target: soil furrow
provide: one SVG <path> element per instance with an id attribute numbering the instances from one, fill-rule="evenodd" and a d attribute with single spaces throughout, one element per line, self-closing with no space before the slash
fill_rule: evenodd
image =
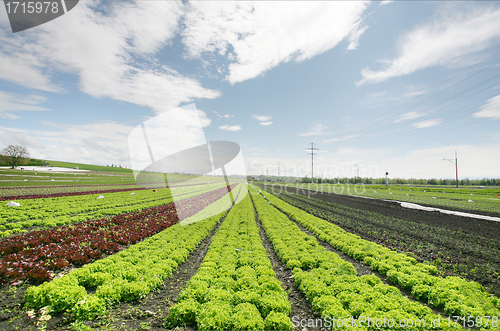
<path id="1" fill-rule="evenodd" d="M 456 276 L 480 283 L 489 292 L 496 295 L 500 295 L 500 282 L 498 264 L 498 254 L 494 253 L 499 246 L 492 243 L 483 252 L 477 253 L 485 245 L 480 239 L 481 233 L 468 234 L 466 239 L 458 238 L 450 234 L 444 234 L 434 240 L 422 239 L 405 233 L 402 229 L 386 230 L 382 227 L 377 227 L 371 224 L 364 225 L 369 220 L 361 220 L 354 224 L 337 223 L 320 215 L 314 215 L 323 219 L 365 239 L 395 250 L 409 254 L 421 262 L 428 261 L 435 264 L 443 276 Z M 470 227 L 474 226 L 480 231 L 487 232 L 486 228 L 490 225 L 496 226 L 495 222 L 484 223 L 479 220 L 455 216 L 432 212 L 415 211 L 400 207 L 399 216 L 390 213 L 397 206 L 390 201 L 387 214 L 382 210 L 371 210 L 372 200 L 355 197 L 347 197 L 347 199 L 358 200 L 354 206 L 347 205 L 347 207 L 411 222 L 424 223 L 432 227 L 437 226 L 443 228 L 439 225 L 447 219 L 451 220 L 445 228 L 458 233 L 467 233 L 460 224 Z M 326 194 L 321 200 L 330 203 L 344 205 L 337 200 L 338 195 L 334 194 Z M 285 195 L 287 200 L 308 204 L 290 193 Z M 325 207 L 319 208 L 314 204 L 309 204 L 314 208 L 320 209 L 327 213 L 337 214 L 335 210 L 329 210 Z M 485 239 L 489 242 L 498 242 L 498 238 L 492 239 L 488 235 Z M 404 213 L 408 213 L 409 217 L 401 217 Z M 307 197 L 307 193 L 299 195 Z M 435 233 L 430 232 L 429 238 Z M 492 229 L 492 234 L 497 230 Z M 382 204 L 387 202 L 378 201 Z M 353 217 L 353 222 L 357 221 Z M 350 220 L 349 216 L 345 219 Z"/>
<path id="2" fill-rule="evenodd" d="M 335 214 L 335 216 L 339 215 L 344 219 L 349 219 L 368 224 L 379 229 L 382 228 L 395 233 L 399 236 L 403 235 L 410 239 L 425 242 L 443 247 L 450 250 L 456 250 L 457 248 L 456 242 L 454 243 L 449 241 L 454 240 L 455 242 L 457 238 L 450 239 L 445 237 L 442 241 L 438 241 L 427 234 L 413 232 L 403 229 L 381 222 L 377 222 L 364 218 L 346 213 L 331 210 L 327 207 L 322 206 L 295 198 L 293 195 L 287 195 L 287 198 L 303 203 L 309 206 L 326 212 Z M 480 259 L 487 260 L 493 263 L 499 263 L 498 256 L 491 256 L 486 254 L 487 250 L 485 251 L 486 248 L 491 249 L 490 243 L 478 243 L 478 250 L 474 250 L 469 247 L 465 248 L 467 250 L 462 250 L 462 254 L 476 257 Z M 356 227 L 344 223 L 336 222 L 323 217 L 317 216 L 331 223 L 333 223 L 351 232 L 361 236 L 368 240 L 372 241 L 379 242 L 381 238 L 372 236 L 366 233 L 360 233 Z"/>
<path id="3" fill-rule="evenodd" d="M 199 268 L 219 227 L 225 219 L 225 215 L 214 227 L 211 232 L 189 256 L 186 262 L 179 265 L 175 272 L 159 287 L 148 295 L 144 300 L 128 303 L 122 303 L 112 307 L 103 320 L 111 320 L 116 327 L 121 327 L 127 330 L 146 328 L 149 327 L 149 330 L 166 330 L 163 324 L 169 312 L 169 307 L 176 303 L 179 293 L 185 288 L 188 281 L 195 275 Z M 101 322 L 98 321 L 94 322 L 86 322 L 85 324 L 92 326 L 98 326 Z M 184 330 L 196 330 L 192 327 L 185 327 Z"/>
<path id="4" fill-rule="evenodd" d="M 288 299 L 291 304 L 291 309 L 290 318 L 294 318 L 298 320 L 304 320 L 322 318 L 319 314 L 313 311 L 311 303 L 307 300 L 306 296 L 300 291 L 294 281 L 292 271 L 285 266 L 279 259 L 272 245 L 264 231 L 255 209 L 255 205 L 253 205 L 255 215 L 255 219 L 259 228 L 259 232 L 263 245 L 267 252 L 268 257 L 271 262 L 273 269 L 276 274 L 277 278 L 282 284 L 282 286 L 288 295 Z M 328 330 L 324 327 L 315 327 L 313 328 L 307 327 L 306 330 Z M 305 329 L 299 326 L 294 329 L 298 331 Z"/>
<path id="5" fill-rule="evenodd" d="M 314 237 L 321 246 L 327 250 L 335 253 L 340 256 L 343 260 L 348 262 L 352 264 L 357 271 L 358 276 L 368 275 L 372 274 L 380 278 L 382 282 L 388 285 L 398 288 L 402 294 L 412 301 L 417 302 L 432 309 L 435 314 L 440 314 L 444 319 L 449 318 L 446 314 L 443 309 L 438 309 L 427 304 L 417 300 L 411 295 L 411 291 L 404 289 L 397 285 L 390 282 L 387 276 L 382 274 L 377 271 L 373 270 L 368 266 L 362 262 L 360 262 L 347 255 L 341 251 L 334 248 L 328 243 L 320 239 L 313 233 L 303 226 L 292 219 L 278 207 L 273 206 L 278 210 L 285 215 L 288 219 L 299 227 L 299 229 L 308 235 Z"/>
<path id="6" fill-rule="evenodd" d="M 459 230 L 486 237 L 495 240 L 500 237 L 500 222 L 496 222 L 478 219 L 472 219 L 465 217 L 439 213 L 440 212 L 425 212 L 402 207 L 395 201 L 391 201 L 375 199 L 364 199 L 360 197 L 315 191 L 311 195 L 308 190 L 290 187 L 286 187 L 285 193 L 295 193 L 307 196 L 309 194 L 315 198 L 343 205 L 348 207 L 355 208 L 416 222 L 424 222 L 432 225 L 455 230 Z M 490 216 L 500 217 L 500 213 L 474 212 L 472 213 L 482 214 Z M 267 190 L 271 189 L 270 194 L 274 189 L 271 187 L 267 186 Z M 465 212 L 470 212 L 470 210 L 459 210 Z M 445 209 L 451 209 L 453 208 L 443 207 Z M 425 214 L 425 218 L 421 217 Z"/>

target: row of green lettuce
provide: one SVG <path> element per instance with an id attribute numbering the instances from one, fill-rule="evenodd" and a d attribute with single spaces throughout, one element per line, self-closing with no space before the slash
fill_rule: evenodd
<path id="1" fill-rule="evenodd" d="M 440 316 L 433 313 L 431 309 L 408 299 L 397 288 L 382 283 L 380 279 L 373 275 L 357 276 L 357 272 L 352 264 L 342 259 L 336 254 L 322 247 L 313 236 L 309 236 L 277 209 L 258 197 L 258 193 L 251 193 L 260 221 L 279 258 L 288 268 L 293 269 L 293 274 L 296 283 L 312 304 L 313 310 L 321 314 L 325 324 L 335 329 L 364 330 L 398 330 L 409 327 L 413 330 L 429 330 L 433 324 L 437 325 L 431 328 L 437 330 L 459 329 L 459 327 L 442 323 L 438 325 L 434 321 L 439 320 Z M 379 321 L 385 321 L 385 323 L 378 325 Z M 329 320 L 331 326 L 326 324 Z"/>
<path id="2" fill-rule="evenodd" d="M 231 210 L 217 232 L 203 262 L 195 275 L 191 278 L 186 287 L 180 294 L 177 303 L 170 308 L 170 312 L 166 322 L 168 327 L 187 325 L 195 325 L 200 330 L 292 330 L 293 326 L 289 317 L 291 307 L 286 294 L 277 278 L 264 248 L 255 219 L 254 209 L 248 195 Z"/>
<path id="3" fill-rule="evenodd" d="M 186 225 L 178 223 L 155 235 L 116 254 L 74 270 L 63 276 L 37 286 L 28 288 L 25 295 L 25 303 L 26 307 L 38 309 L 45 307 L 52 312 L 72 312 L 76 320 L 89 320 L 105 314 L 109 306 L 122 301 L 130 301 L 143 298 L 165 281 L 188 256 L 212 230 L 216 224 L 224 217 L 231 206 L 231 202 L 227 193 L 223 198 L 201 211 L 205 215 L 213 215 L 217 211 L 222 211 L 214 216 L 208 217 L 201 221 Z M 237 189 L 232 191 L 236 194 L 241 190 L 242 184 Z M 90 294 L 88 290 L 95 293 Z"/>
<path id="4" fill-rule="evenodd" d="M 430 251 L 440 275 L 442 269 L 453 272 L 457 276 L 478 282 L 482 284 L 490 284 L 490 292 L 498 296 L 500 288 L 493 282 L 500 279 L 496 269 L 500 262 L 500 242 L 497 238 L 489 237 L 473 232 L 465 231 L 461 229 L 439 226 L 425 222 L 407 220 L 372 212 L 362 209 L 353 208 L 329 201 L 300 194 L 286 194 L 280 193 L 275 195 L 286 202 L 315 216 L 338 225 L 347 231 L 355 233 L 368 240 L 373 241 L 378 238 L 377 242 L 382 245 L 403 252 L 418 259 L 416 255 L 425 257 Z M 483 221 L 479 221 L 475 224 L 479 230 Z"/>
<path id="5" fill-rule="evenodd" d="M 336 203 L 311 196 L 300 194 L 283 193 L 275 196 L 296 207 L 325 220 L 335 222 L 340 225 L 352 225 L 353 220 L 368 220 L 366 226 L 374 231 L 378 230 L 383 233 L 384 229 L 388 231 L 393 230 L 397 238 L 397 231 L 394 230 L 400 230 L 420 236 L 425 235 L 427 241 L 434 242 L 440 242 L 445 246 L 450 247 L 461 252 L 470 251 L 475 254 L 489 258 L 500 257 L 500 251 L 494 247 L 498 246 L 498 239 L 488 238 L 477 234 L 450 228 L 442 227 L 423 222 L 416 222 L 364 210 L 353 208 Z M 488 246 L 490 250 L 484 250 Z"/>
<path id="6" fill-rule="evenodd" d="M 437 270 L 434 266 L 423 263 L 419 263 L 413 258 L 403 253 L 398 253 L 375 243 L 362 239 L 358 236 L 350 233 L 335 225 L 309 214 L 302 210 L 288 204 L 266 192 L 267 198 L 280 210 L 313 233 L 320 239 L 331 244 L 334 248 L 359 261 L 363 261 L 373 269 L 387 276 L 391 282 L 411 291 L 412 295 L 417 299 L 423 301 L 436 308 L 442 308 L 449 316 L 474 317 L 500 317 L 500 299 L 486 292 L 480 284 L 457 277 L 448 277 L 444 278 L 436 276 Z"/>
<path id="7" fill-rule="evenodd" d="M 123 214 L 161 205 L 173 202 L 172 194 L 169 189 L 157 189 L 155 193 L 153 190 L 142 190 L 134 192 L 120 192 L 105 194 L 103 199 L 97 199 L 98 195 L 87 195 L 39 199 L 27 199 L 21 201 L 22 207 L 0 207 L 0 237 L 6 237 L 16 233 L 27 232 L 26 228 L 35 226 L 40 227 L 52 227 L 71 224 L 92 219 Z M 207 186 L 200 188 L 196 187 L 188 188 L 180 193 L 175 193 L 176 201 L 214 190 L 214 186 Z"/>

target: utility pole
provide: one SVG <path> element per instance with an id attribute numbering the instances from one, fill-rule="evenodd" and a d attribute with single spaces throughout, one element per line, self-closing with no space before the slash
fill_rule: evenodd
<path id="1" fill-rule="evenodd" d="M 454 160 L 452 159 L 443 158 L 443 160 L 445 160 L 449 161 L 455 165 L 456 179 L 456 188 L 458 188 L 458 163 L 457 154 L 457 150 L 455 150 L 455 158 Z"/>
<path id="2" fill-rule="evenodd" d="M 386 187 L 388 184 L 388 173 L 386 170 Z"/>
<path id="3" fill-rule="evenodd" d="M 280 172 L 280 162 L 278 162 L 278 180 L 279 182 Z"/>
<path id="4" fill-rule="evenodd" d="M 313 177 L 314 171 L 313 166 L 314 162 L 313 161 L 315 153 L 315 151 L 317 151 L 320 149 L 316 148 L 315 149 L 315 145 L 312 141 L 311 146 L 312 147 L 306 148 L 306 151 L 309 151 L 311 156 L 311 167 L 312 173 L 311 180 L 312 184 L 314 182 L 313 179 L 314 175 Z"/>

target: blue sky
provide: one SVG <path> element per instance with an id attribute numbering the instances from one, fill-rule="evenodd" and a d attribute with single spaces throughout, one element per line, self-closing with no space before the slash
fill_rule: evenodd
<path id="1" fill-rule="evenodd" d="M 130 165 L 128 136 L 140 123 L 178 107 L 194 104 L 200 113 L 206 140 L 224 140 L 236 142 L 241 146 L 246 169 L 236 167 L 230 171 L 276 175 L 279 161 L 281 175 L 303 176 L 310 173 L 310 160 L 305 149 L 313 141 L 319 149 L 315 162 L 315 174 L 325 177 L 354 176 L 358 168 L 360 176 L 383 177 L 387 170 L 390 177 L 455 178 L 454 165 L 442 158 L 452 158 L 457 149 L 460 178 L 500 177 L 500 4 L 495 2 L 449 1 L 388 1 L 364 2 L 342 1 L 217 2 L 213 1 L 177 2 L 150 1 L 124 2 L 81 1 L 74 9 L 57 19 L 40 26 L 15 34 L 11 31 L 5 10 L 0 9 L 0 150 L 11 144 L 27 145 L 32 157 L 96 164 Z M 179 144 L 173 127 L 170 144 Z"/>

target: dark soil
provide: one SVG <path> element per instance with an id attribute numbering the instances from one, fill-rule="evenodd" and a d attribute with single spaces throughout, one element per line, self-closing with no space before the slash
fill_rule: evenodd
<path id="1" fill-rule="evenodd" d="M 441 212 L 430 212 L 405 208 L 395 201 L 362 198 L 354 196 L 314 191 L 309 192 L 308 190 L 288 187 L 284 188 L 283 193 L 300 194 L 306 196 L 331 202 L 353 208 L 367 210 L 371 212 L 392 216 L 397 218 L 419 222 L 425 222 L 432 225 L 464 231 L 489 238 L 498 240 L 500 237 L 500 222 L 477 219 L 440 213 Z M 479 212 L 467 210 L 459 210 L 459 211 L 497 217 L 500 217 L 500 213 L 484 212 Z M 446 209 L 452 209 L 447 207 L 428 205 L 431 207 Z M 272 190 L 268 192 L 272 193 Z"/>
<path id="2" fill-rule="evenodd" d="M 0 330 L 6 331 L 17 330 L 39 330 L 36 326 L 37 321 L 36 317 L 31 318 L 27 312 L 28 310 L 23 308 L 25 291 L 30 286 L 26 284 L 18 286 L 3 285 L 0 289 Z"/>
<path id="3" fill-rule="evenodd" d="M 311 192 L 310 198 L 306 198 L 310 192 L 303 189 L 298 189 L 287 187 L 287 193 L 275 194 L 286 201 L 315 215 L 339 226 L 347 231 L 358 235 L 362 238 L 408 254 L 416 258 L 419 262 L 428 261 L 437 266 L 444 276 L 453 275 L 476 281 L 483 285 L 490 292 L 500 296 L 500 254 L 494 253 L 500 251 L 500 222 L 489 221 L 439 213 L 408 209 L 400 206 L 397 202 L 363 198 L 329 193 Z M 426 228 L 426 231 L 414 231 L 418 226 Z M 336 206 L 352 207 L 351 211 Z"/>
<path id="4" fill-rule="evenodd" d="M 287 292 L 289 300 L 291 304 L 291 308 L 290 319 L 294 318 L 299 321 L 313 319 L 321 319 L 320 315 L 312 310 L 312 306 L 303 293 L 298 288 L 294 281 L 292 271 L 285 266 L 279 259 L 274 250 L 272 243 L 270 242 L 263 229 L 254 207 L 255 219 L 260 230 L 259 232 L 263 245 L 266 249 L 268 258 L 271 262 L 273 269 L 276 274 L 277 278 L 282 284 L 282 288 Z M 295 328 L 296 331 L 315 330 L 328 330 L 324 327 L 310 327 L 304 328 L 300 327 Z"/>
<path id="5" fill-rule="evenodd" d="M 223 220 L 216 225 L 212 231 L 190 255 L 185 263 L 178 266 L 177 270 L 160 287 L 153 291 L 143 300 L 120 304 L 112 307 L 104 317 L 91 321 L 79 324 L 81 329 L 86 325 L 98 330 L 165 330 L 163 323 L 169 311 L 169 307 L 176 302 L 178 294 L 185 286 L 187 282 L 197 271 L 204 258 L 213 237 Z M 40 321 L 40 312 L 34 317 L 28 316 L 28 309 L 23 308 L 25 291 L 30 286 L 26 284 L 17 287 L 6 285 L 0 288 L 0 330 L 4 331 L 17 330 L 38 330 L 42 326 L 49 330 L 71 330 L 74 321 L 68 312 L 57 314 L 45 322 Z"/>
<path id="6" fill-rule="evenodd" d="M 169 308 L 176 303 L 179 294 L 185 287 L 187 282 L 195 275 L 203 260 L 206 254 L 216 232 L 225 218 L 217 224 L 212 231 L 189 256 L 186 262 L 178 266 L 177 270 L 167 279 L 165 283 L 147 296 L 144 300 L 127 303 L 122 303 L 113 307 L 108 313 L 103 320 L 110 320 L 115 327 L 124 330 L 167 330 L 164 326 L 165 320 L 169 313 Z M 102 321 L 86 322 L 86 324 L 94 326 L 102 325 Z M 196 330 L 192 327 L 187 326 L 181 330 Z"/>
<path id="7" fill-rule="evenodd" d="M 385 284 L 396 287 L 400 290 L 400 292 L 410 300 L 421 304 L 433 310 L 434 314 L 440 314 L 444 318 L 448 318 L 448 316 L 443 309 L 438 309 L 433 307 L 414 299 L 412 295 L 410 290 L 404 289 L 390 282 L 387 276 L 382 274 L 375 270 L 373 270 L 367 265 L 362 262 L 360 262 L 333 247 L 328 243 L 319 239 L 316 235 L 306 228 L 300 224 L 290 218 L 285 214 L 289 220 L 293 222 L 298 226 L 300 230 L 310 236 L 314 237 L 320 245 L 328 251 L 330 251 L 336 254 L 345 261 L 349 262 L 355 267 L 358 276 L 369 275 L 374 275 L 378 277 Z M 277 206 L 276 208 L 281 211 Z"/>

